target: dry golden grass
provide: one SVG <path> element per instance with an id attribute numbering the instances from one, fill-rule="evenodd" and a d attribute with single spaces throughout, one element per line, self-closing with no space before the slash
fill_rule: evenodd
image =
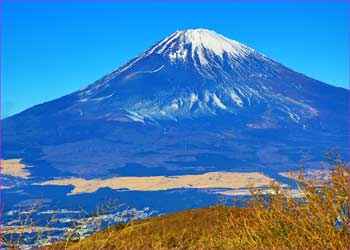
<path id="1" fill-rule="evenodd" d="M 330 160 L 334 167 L 329 179 L 321 183 L 306 179 L 300 174 L 298 178 L 303 199 L 296 199 L 291 196 L 290 190 L 283 189 L 276 183 L 271 183 L 272 193 L 263 195 L 261 191 L 251 190 L 253 198 L 245 204 L 244 208 L 237 208 L 233 206 L 220 206 L 191 210 L 170 214 L 106 229 L 78 242 L 72 242 L 66 247 L 73 250 L 93 249 L 201 249 L 279 249 L 349 249 L 350 245 L 349 215 L 350 199 L 350 168 L 337 155 Z M 59 243 L 48 249 L 62 249 L 63 245 Z"/>

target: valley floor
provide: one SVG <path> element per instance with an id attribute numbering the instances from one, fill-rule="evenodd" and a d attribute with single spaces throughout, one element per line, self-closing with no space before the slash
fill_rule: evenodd
<path id="1" fill-rule="evenodd" d="M 272 193 L 268 194 L 252 190 L 252 197 L 241 209 L 234 206 L 222 205 L 173 213 L 144 220 L 133 221 L 126 224 L 107 228 L 84 239 L 58 243 L 46 249 L 69 249 L 73 250 L 108 249 L 226 249 L 309 249 L 350 249 L 350 227 L 349 210 L 350 190 L 349 186 L 350 166 L 339 159 L 332 161 L 334 167 L 327 180 L 322 182 L 316 182 L 301 175 L 297 178 L 301 184 L 299 190 L 303 198 L 295 198 L 287 189 L 283 188 L 277 183 L 271 183 Z"/>

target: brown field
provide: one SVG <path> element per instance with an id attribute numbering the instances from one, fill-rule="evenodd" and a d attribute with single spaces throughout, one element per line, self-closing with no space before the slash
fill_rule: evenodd
<path id="1" fill-rule="evenodd" d="M 1 160 L 1 174 L 3 175 L 7 175 L 24 179 L 28 179 L 30 175 L 29 171 L 26 169 L 26 165 L 20 163 L 21 159 L 9 159 L 7 160 Z"/>
<path id="2" fill-rule="evenodd" d="M 253 185 L 256 187 L 268 186 L 272 180 L 272 179 L 260 173 L 256 172 L 245 173 L 237 172 L 209 172 L 203 174 L 195 175 L 163 176 L 135 177 L 117 177 L 105 179 L 94 179 L 88 180 L 80 178 L 73 178 L 47 181 L 39 184 L 42 185 L 73 185 L 74 188 L 70 194 L 89 193 L 96 192 L 99 188 L 108 187 L 114 189 L 123 189 L 145 191 L 150 191 L 165 190 L 179 188 L 227 188 L 234 189 L 245 188 L 249 185 Z"/>

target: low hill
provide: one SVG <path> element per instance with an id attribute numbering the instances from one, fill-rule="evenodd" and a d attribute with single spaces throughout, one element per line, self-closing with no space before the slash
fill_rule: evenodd
<path id="1" fill-rule="evenodd" d="M 106 230 L 97 233 L 79 242 L 70 244 L 68 249 L 159 249 L 170 249 L 174 248 L 189 249 L 193 249 L 206 246 L 209 241 L 216 237 L 222 221 L 226 220 L 229 215 L 229 211 L 234 212 L 239 216 L 241 209 L 236 209 L 232 210 L 222 206 L 217 206 L 208 208 L 196 209 L 173 213 L 145 220 L 137 221 L 124 225 L 110 228 Z"/>

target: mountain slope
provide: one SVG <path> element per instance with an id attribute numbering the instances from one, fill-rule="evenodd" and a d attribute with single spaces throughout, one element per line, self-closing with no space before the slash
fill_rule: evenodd
<path id="1" fill-rule="evenodd" d="M 155 168 L 162 168 L 166 174 L 203 172 L 210 169 L 225 170 L 234 170 L 244 165 L 244 170 L 273 170 L 282 164 L 286 167 L 296 166 L 299 161 L 308 162 L 319 161 L 323 151 L 335 145 L 346 151 L 347 123 L 347 103 L 349 91 L 328 85 L 293 71 L 246 46 L 209 30 L 197 29 L 175 32 L 123 66 L 87 87 L 64 97 L 36 106 L 3 121 L 3 153 L 5 158 L 23 158 L 26 163 L 33 166 L 32 173 L 35 178 L 50 178 L 64 175 L 90 178 L 125 174 L 134 175 L 140 172 L 155 175 Z M 50 168 L 50 175 L 44 174 Z M 318 144 L 312 145 L 316 139 Z"/>

